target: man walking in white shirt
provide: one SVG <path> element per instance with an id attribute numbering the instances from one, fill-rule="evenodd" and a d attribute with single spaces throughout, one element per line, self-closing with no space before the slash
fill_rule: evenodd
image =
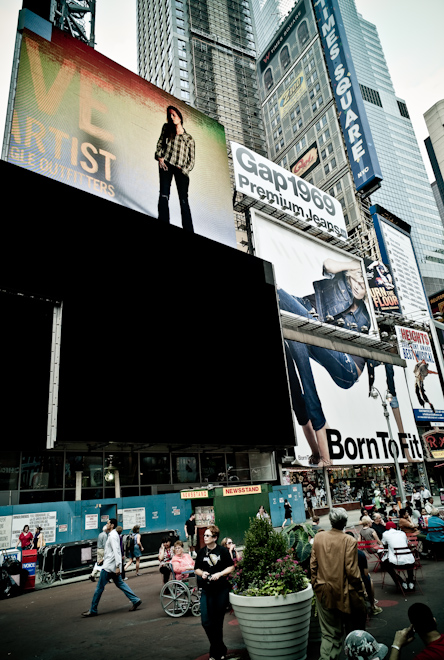
<path id="1" fill-rule="evenodd" d="M 123 580 L 120 574 L 122 560 L 119 535 L 116 530 L 117 522 L 116 518 L 110 518 L 107 524 L 108 537 L 106 542 L 102 569 L 99 580 L 92 601 L 90 609 L 82 614 L 83 617 L 91 617 L 99 615 L 97 609 L 101 597 L 106 585 L 109 581 L 113 580 L 115 584 L 125 595 L 130 600 L 132 604 L 130 611 L 135 611 L 140 605 L 142 601 L 138 598 Z"/>

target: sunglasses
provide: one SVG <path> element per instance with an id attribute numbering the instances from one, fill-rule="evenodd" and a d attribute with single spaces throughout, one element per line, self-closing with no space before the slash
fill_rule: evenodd
<path id="1" fill-rule="evenodd" d="M 213 537 L 213 535 L 211 534 L 204 534 L 204 537 L 210 538 L 208 537 Z"/>

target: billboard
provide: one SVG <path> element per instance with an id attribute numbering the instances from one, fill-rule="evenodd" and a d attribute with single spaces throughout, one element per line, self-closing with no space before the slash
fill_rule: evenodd
<path id="1" fill-rule="evenodd" d="M 50 41 L 26 29 L 23 32 L 11 133 L 7 161 L 156 218 L 178 225 L 232 247 L 236 246 L 231 190 L 224 128 L 220 124 L 122 67 L 65 33 L 53 28 Z M 167 110 L 171 105 L 181 121 L 175 125 L 172 111 L 168 112 L 171 122 L 167 124 Z"/>
<path id="2" fill-rule="evenodd" d="M 397 453 L 400 462 L 422 459 L 422 451 L 413 416 L 403 368 L 382 364 L 370 359 L 333 350 L 331 341 L 318 339 L 320 345 L 284 340 L 297 437 L 296 458 L 303 466 L 324 467 L 343 465 L 385 464 L 393 462 L 393 454 Z M 377 326 L 363 262 L 352 255 L 313 238 L 253 210 L 252 228 L 256 254 L 274 264 L 280 309 L 310 319 L 326 321 L 328 315 L 334 317 L 331 326 L 337 325 L 358 332 L 366 325 L 371 333 L 376 334 Z M 372 386 L 377 388 L 383 397 L 389 392 L 392 398 L 389 416 L 390 431 L 385 417 L 382 402 L 377 392 L 375 398 L 369 395 Z M 391 434 L 397 450 L 390 442 Z"/>
<path id="3" fill-rule="evenodd" d="M 357 191 L 366 191 L 375 189 L 383 179 L 361 93 L 339 7 L 338 0 L 320 0 L 314 4 L 318 26 L 335 99 L 340 122 Z"/>
<path id="4" fill-rule="evenodd" d="M 442 290 L 429 297 L 430 306 L 431 306 L 432 315 L 439 315 L 444 316 L 444 290 Z"/>
<path id="5" fill-rule="evenodd" d="M 314 169 L 319 165 L 320 161 L 319 150 L 316 142 L 313 142 L 308 148 L 300 157 L 296 162 L 291 165 L 290 170 L 292 173 L 300 177 L 306 176 Z"/>
<path id="6" fill-rule="evenodd" d="M 378 260 L 365 259 L 366 274 L 371 293 L 373 303 L 376 311 L 380 313 L 389 313 L 393 312 L 400 313 L 401 310 L 390 266 Z"/>
<path id="7" fill-rule="evenodd" d="M 290 216 L 299 218 L 324 232 L 342 240 L 347 240 L 346 226 L 341 204 L 338 200 L 264 157 L 237 143 L 231 142 L 235 180 L 235 189 L 255 199 L 279 208 Z"/>
<path id="8" fill-rule="evenodd" d="M 419 422 L 444 422 L 444 397 L 439 377 L 439 371 L 434 355 L 431 336 L 426 332 L 419 330 L 396 326 L 396 331 L 400 356 L 407 361 L 406 378 L 412 402 L 415 420 Z"/>
<path id="9" fill-rule="evenodd" d="M 293 106 L 306 90 L 306 77 L 302 66 L 295 67 L 295 63 L 300 57 L 301 53 L 316 33 L 316 25 L 310 0 L 296 0 L 292 10 L 259 59 L 257 65 L 257 75 L 261 99 L 264 100 L 278 84 L 276 91 L 279 97 L 279 108 L 282 102 L 290 101 Z M 286 113 L 282 114 L 281 109 L 281 119 Z"/>
<path id="10" fill-rule="evenodd" d="M 383 263 L 388 264 L 398 298 L 401 313 L 407 316 L 414 314 L 414 321 L 429 318 L 428 303 L 410 235 L 405 231 L 377 213 L 375 207 L 370 207 Z"/>

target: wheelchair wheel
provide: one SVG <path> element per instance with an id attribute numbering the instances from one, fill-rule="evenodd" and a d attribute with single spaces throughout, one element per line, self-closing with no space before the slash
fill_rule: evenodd
<path id="1" fill-rule="evenodd" d="M 200 598 L 199 600 L 196 596 L 197 600 L 196 599 L 192 604 L 191 609 L 192 615 L 197 617 L 201 615 L 200 604 Z"/>
<path id="2" fill-rule="evenodd" d="M 164 585 L 160 593 L 160 601 L 165 613 L 172 617 L 179 617 L 184 615 L 190 607 L 191 597 L 190 591 L 185 583 L 173 579 Z"/>

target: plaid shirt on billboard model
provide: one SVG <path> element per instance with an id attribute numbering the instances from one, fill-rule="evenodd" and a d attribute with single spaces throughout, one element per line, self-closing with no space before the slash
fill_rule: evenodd
<path id="1" fill-rule="evenodd" d="M 195 146 L 194 139 L 184 130 L 184 134 L 176 135 L 171 141 L 168 136 L 169 128 L 168 123 L 164 123 L 161 134 L 157 144 L 155 155 L 155 159 L 163 158 L 170 165 L 180 168 L 187 177 L 193 168 L 195 163 Z"/>

